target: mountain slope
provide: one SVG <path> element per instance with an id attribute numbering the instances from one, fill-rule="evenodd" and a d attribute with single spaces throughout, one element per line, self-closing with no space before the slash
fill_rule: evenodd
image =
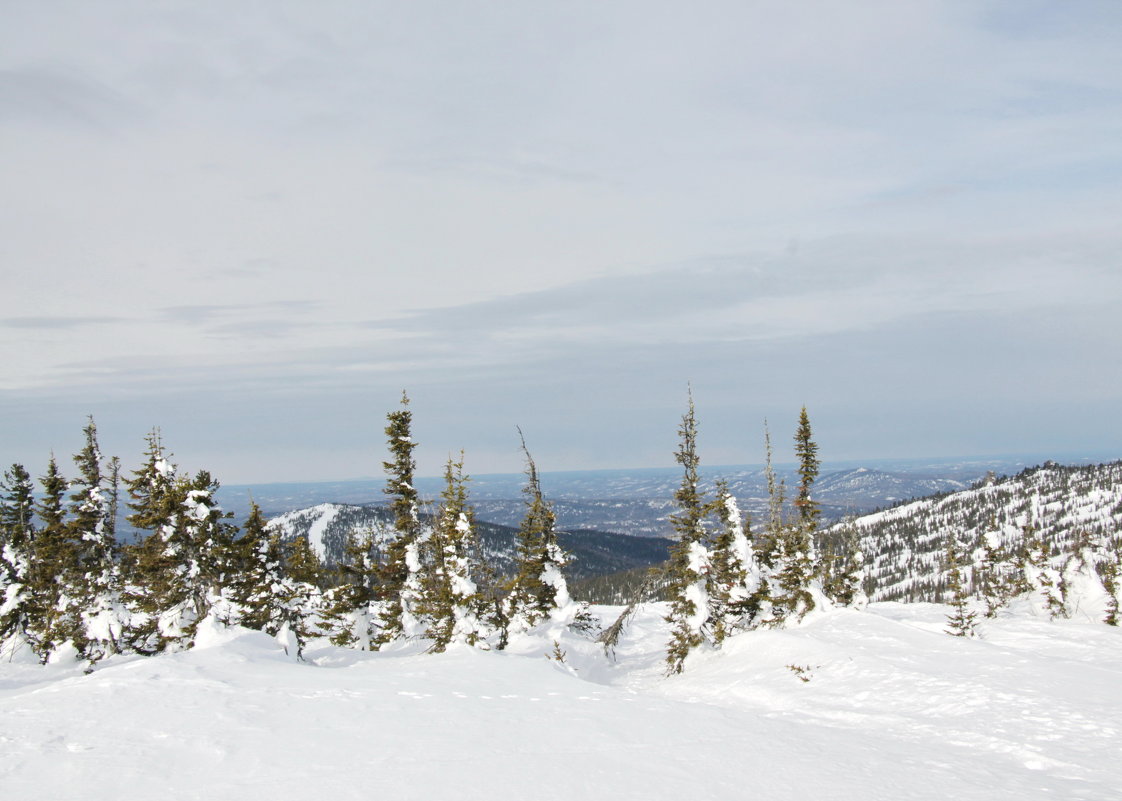
<path id="1" fill-rule="evenodd" d="M 940 600 L 941 591 L 940 559 L 948 536 L 953 533 L 971 550 L 970 559 L 976 567 L 981 561 L 982 536 L 993 528 L 1003 548 L 1015 552 L 1019 547 L 1024 526 L 1032 525 L 1043 540 L 1053 566 L 1059 567 L 1077 532 L 1084 531 L 1104 545 L 1122 538 L 1122 461 L 1107 464 L 1070 467 L 1048 463 L 1010 477 L 995 479 L 964 491 L 923 499 L 855 519 L 851 524 L 857 528 L 865 557 L 873 600 Z"/>
<path id="2" fill-rule="evenodd" d="M 335 564 L 342 558 L 348 531 L 372 531 L 377 548 L 384 548 L 393 538 L 392 515 L 386 507 L 322 504 L 281 515 L 268 523 L 270 530 L 279 531 L 286 540 L 307 535 L 310 544 L 319 557 L 328 564 Z M 559 544 L 574 557 L 566 571 L 572 579 L 596 576 L 658 563 L 667 558 L 670 541 L 662 538 L 635 537 L 601 531 L 576 529 L 559 533 Z M 514 573 L 517 528 L 479 521 L 476 527 L 482 557 L 502 576 Z"/>

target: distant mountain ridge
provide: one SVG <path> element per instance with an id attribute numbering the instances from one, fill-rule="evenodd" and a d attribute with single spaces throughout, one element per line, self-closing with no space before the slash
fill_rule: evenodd
<path id="1" fill-rule="evenodd" d="M 585 528 L 641 536 L 671 536 L 669 516 L 681 474 L 678 468 L 643 468 L 631 470 L 604 470 L 543 473 L 541 477 L 546 498 L 554 505 L 560 528 Z M 827 521 L 868 512 L 914 498 L 964 489 L 991 471 L 999 474 L 1016 472 L 1033 463 L 1022 457 L 997 457 L 990 459 L 942 460 L 875 460 L 824 467 L 814 490 Z M 233 511 L 238 520 L 244 519 L 251 495 L 269 518 L 323 503 L 363 506 L 384 504 L 382 480 L 226 486 L 218 494 L 224 507 Z M 473 476 L 468 490 L 479 519 L 505 526 L 518 526 L 524 510 L 521 492 L 525 479 L 520 473 Z M 724 477 L 744 510 L 758 519 L 766 508 L 766 484 L 762 465 L 702 466 L 703 488 L 711 492 L 715 478 Z M 418 478 L 415 483 L 423 497 L 436 498 L 443 487 L 442 478 Z M 779 465 L 776 473 L 791 486 L 796 482 L 792 466 Z"/>
<path id="2" fill-rule="evenodd" d="M 342 560 L 347 537 L 350 531 L 368 531 L 372 533 L 376 548 L 382 549 L 395 538 L 391 511 L 383 506 L 366 506 L 327 503 L 286 513 L 275 518 L 268 525 L 270 530 L 280 532 L 285 541 L 305 536 L 321 560 L 332 566 Z M 566 572 L 571 578 L 578 579 L 607 574 L 658 563 L 666 560 L 671 542 L 667 539 L 628 536 L 606 532 L 574 529 L 559 533 L 559 543 L 574 557 Z M 514 573 L 517 529 L 480 520 L 476 526 L 481 558 L 501 575 Z M 430 515 L 422 514 L 422 521 L 430 520 Z"/>

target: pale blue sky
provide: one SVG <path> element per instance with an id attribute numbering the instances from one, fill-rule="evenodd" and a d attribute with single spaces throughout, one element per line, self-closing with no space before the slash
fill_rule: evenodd
<path id="1" fill-rule="evenodd" d="M 1112 2 L 591 3 L 125 2 L 0 3 L 0 260 L 6 299 L 1 317 L 0 434 L 4 458 L 40 470 L 48 452 L 74 453 L 86 413 L 98 419 L 106 451 L 136 463 L 145 431 L 158 424 L 185 468 L 206 467 L 226 482 L 344 478 L 380 472 L 383 418 L 406 386 L 413 398 L 422 470 L 435 473 L 450 450 L 466 449 L 469 472 L 519 470 L 516 425 L 521 425 L 543 469 L 670 465 L 688 380 L 693 385 L 702 427 L 702 458 L 709 463 L 760 462 L 765 416 L 785 449 L 801 403 L 807 404 L 826 458 L 1092 451 L 1121 457 L 1122 145 L 1122 5 Z"/>

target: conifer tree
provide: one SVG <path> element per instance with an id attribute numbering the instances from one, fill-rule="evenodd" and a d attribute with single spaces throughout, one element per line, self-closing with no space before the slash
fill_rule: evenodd
<path id="1" fill-rule="evenodd" d="M 868 598 L 864 590 L 865 568 L 865 560 L 856 526 L 851 523 L 842 529 L 840 541 L 836 547 L 829 583 L 826 588 L 826 595 L 837 604 L 857 609 L 864 609 L 868 604 Z"/>
<path id="2" fill-rule="evenodd" d="M 66 595 L 81 623 L 74 632 L 74 643 L 83 657 L 93 662 L 120 650 L 123 628 L 123 612 L 120 602 L 120 575 L 116 559 L 117 544 L 113 536 L 114 527 L 109 521 L 109 500 L 106 496 L 101 454 L 97 439 L 96 426 L 91 416 L 84 430 L 85 446 L 73 457 L 79 473 L 72 486 L 69 535 L 76 558 L 71 566 L 73 570 L 67 577 Z"/>
<path id="3" fill-rule="evenodd" d="M 748 522 L 742 519 L 736 500 L 730 492 L 726 480 L 718 480 L 712 508 L 718 519 L 719 526 L 711 550 L 707 592 L 713 641 L 718 645 L 731 633 L 750 624 L 757 610 L 752 602 L 760 586 L 760 573 L 753 552 Z"/>
<path id="4" fill-rule="evenodd" d="M 1063 593 L 1062 578 L 1059 572 L 1050 566 L 1045 546 L 1031 521 L 1022 526 L 1022 544 L 1017 566 L 1019 574 L 1017 584 L 1018 591 L 1029 595 L 1035 608 L 1046 613 L 1053 619 L 1067 616 Z"/>
<path id="5" fill-rule="evenodd" d="M 976 613 L 969 609 L 969 597 L 962 571 L 962 557 L 955 533 L 948 534 L 944 562 L 944 569 L 947 575 L 947 586 L 951 596 L 950 601 L 952 612 L 947 616 L 948 628 L 945 633 L 968 638 L 976 636 L 975 625 Z"/>
<path id="6" fill-rule="evenodd" d="M 1086 615 L 1086 611 L 1079 607 L 1089 602 L 1093 606 L 1098 606 L 1103 600 L 1101 596 L 1106 591 L 1099 573 L 1099 563 L 1106 560 L 1099 552 L 1101 548 L 1096 542 L 1087 528 L 1079 528 L 1075 533 L 1068 550 L 1061 573 L 1061 585 L 1064 602 L 1064 611 L 1066 618 L 1079 614 Z"/>
<path id="7" fill-rule="evenodd" d="M 988 526 L 981 536 L 983 554 L 980 569 L 980 589 L 985 606 L 985 617 L 994 618 L 1001 609 L 1008 605 L 1012 596 L 1012 584 L 1008 571 L 1009 563 L 998 532 L 996 521 L 992 517 Z"/>
<path id="8" fill-rule="evenodd" d="M 325 593 L 323 599 L 322 624 L 333 645 L 363 650 L 370 650 L 380 644 L 371 637 L 372 619 L 371 611 L 374 598 L 374 580 L 376 566 L 372 558 L 373 538 L 372 531 L 348 531 L 344 552 L 344 559 L 336 564 L 337 584 Z"/>
<path id="9" fill-rule="evenodd" d="M 322 564 L 310 545 L 306 535 L 300 535 L 291 541 L 285 555 L 285 573 L 295 581 L 313 586 L 318 587 L 321 581 Z"/>
<path id="10" fill-rule="evenodd" d="M 199 471 L 193 478 L 176 477 L 161 499 L 166 509 L 158 526 L 143 544 L 137 573 L 138 585 L 131 598 L 140 613 L 130 631 L 133 647 L 144 654 L 191 647 L 199 623 L 218 603 L 220 616 L 229 619 L 230 613 L 223 602 L 222 588 L 234 571 L 234 528 L 227 522 L 230 515 L 222 511 L 214 497 L 219 485 L 206 471 Z M 170 469 L 158 471 L 164 478 L 171 474 Z"/>
<path id="11" fill-rule="evenodd" d="M 35 613 L 29 584 L 35 532 L 33 521 L 34 499 L 30 475 L 22 465 L 14 464 L 5 474 L 0 489 L 0 582 L 0 659 L 13 655 L 16 651 L 31 645 L 32 617 Z"/>
<path id="12" fill-rule="evenodd" d="M 801 410 L 795 437 L 795 452 L 799 462 L 798 473 L 800 480 L 794 504 L 801 522 L 808 530 L 808 535 L 813 536 L 820 513 L 820 505 L 812 499 L 811 489 L 820 472 L 820 463 L 817 456 L 818 447 L 812 438 L 812 432 L 805 405 Z"/>
<path id="13" fill-rule="evenodd" d="M 56 651 L 75 638 L 77 623 L 65 591 L 65 581 L 76 562 L 76 552 L 69 537 L 64 502 L 68 483 L 59 470 L 53 453 L 49 460 L 46 473 L 41 477 L 42 494 L 36 508 L 41 525 L 34 538 L 28 575 L 27 589 L 31 606 L 30 639 L 41 660 L 46 663 Z"/>
<path id="14" fill-rule="evenodd" d="M 270 536 L 260 507 L 251 499 L 250 513 L 242 530 L 242 536 L 234 543 L 239 556 L 238 570 L 232 575 L 229 588 L 231 596 L 237 606 L 237 622 L 244 626 L 274 635 L 289 621 L 284 604 L 283 554 L 278 540 Z"/>
<path id="15" fill-rule="evenodd" d="M 671 628 L 671 638 L 667 647 L 667 675 L 681 673 L 687 656 L 711 634 L 707 581 L 711 558 L 704 544 L 703 520 L 706 506 L 703 493 L 699 486 L 696 415 L 691 391 L 687 411 L 679 428 L 679 447 L 674 457 L 683 468 L 683 480 L 675 494 L 676 511 L 670 518 L 678 538 L 671 551 L 668 567 L 668 594 L 670 598 L 670 610 L 665 619 Z"/>
<path id="16" fill-rule="evenodd" d="M 1107 602 L 1103 620 L 1108 625 L 1119 626 L 1119 607 L 1122 595 L 1122 553 L 1116 544 L 1111 553 L 1103 564 L 1100 571 L 1103 586 L 1107 593 Z"/>
<path id="17" fill-rule="evenodd" d="M 817 446 L 811 438 L 810 427 L 804 406 L 795 438 L 799 465 L 800 483 L 795 501 L 796 519 L 790 522 L 777 525 L 771 568 L 771 625 L 782 625 L 791 620 L 800 620 L 826 597 L 815 587 L 816 563 L 814 541 L 820 509 L 811 496 L 810 489 L 818 473 Z M 781 508 L 782 497 L 772 504 Z"/>
<path id="18" fill-rule="evenodd" d="M 583 607 L 574 603 L 570 597 L 564 571 L 569 557 L 560 546 L 557 538 L 555 514 L 551 506 L 544 498 L 536 465 L 519 430 L 523 453 L 526 460 L 526 484 L 523 489 L 524 501 L 526 509 L 518 534 L 517 572 L 513 580 L 507 602 L 506 616 L 512 631 L 525 631 L 548 620 L 563 625 L 574 625 L 578 628 L 586 628 L 592 624 Z"/>
<path id="19" fill-rule="evenodd" d="M 318 585 L 321 573 L 321 566 L 318 558 L 310 547 L 306 536 L 300 536 L 286 548 L 282 547 L 280 532 L 275 532 L 272 537 L 282 554 L 284 569 L 284 580 L 281 585 L 280 598 L 285 617 L 280 636 L 286 626 L 296 647 L 296 656 L 301 657 L 308 641 L 322 633 L 317 624 L 322 606 L 322 594 Z"/>
<path id="20" fill-rule="evenodd" d="M 20 464 L 13 464 L 11 468 L 5 472 L 0 490 L 0 544 L 12 544 L 21 549 L 29 547 L 34 531 L 34 490 L 31 478 L 26 469 Z"/>
<path id="21" fill-rule="evenodd" d="M 374 643 L 379 647 L 398 638 L 416 636 L 423 632 L 423 624 L 417 616 L 423 588 L 423 565 L 421 559 L 423 534 L 419 516 L 419 497 L 414 485 L 415 462 L 413 452 L 417 445 L 412 439 L 411 428 L 412 415 L 408 408 L 409 399 L 403 391 L 400 410 L 388 413 L 385 431 L 392 460 L 383 463 L 387 476 L 387 484 L 383 492 L 391 498 L 390 507 L 394 514 L 395 538 L 387 548 L 386 561 L 381 572 L 383 599 L 377 620 L 378 630 Z"/>
<path id="22" fill-rule="evenodd" d="M 472 556 L 476 547 L 472 510 L 467 501 L 466 478 L 463 473 L 463 453 L 458 461 L 448 460 L 445 470 L 445 486 L 432 535 L 428 542 L 430 565 L 422 609 L 428 624 L 426 636 L 433 640 L 431 652 L 442 652 L 453 641 L 475 646 L 481 639 L 481 623 L 478 615 L 481 601 L 477 586 L 472 576 Z"/>

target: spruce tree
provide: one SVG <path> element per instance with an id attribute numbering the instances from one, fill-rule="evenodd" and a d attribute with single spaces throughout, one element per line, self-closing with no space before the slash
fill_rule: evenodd
<path id="1" fill-rule="evenodd" d="M 11 468 L 5 472 L 0 490 L 0 545 L 10 543 L 21 549 L 29 547 L 35 530 L 34 521 L 35 506 L 33 482 L 26 469 L 20 464 L 13 464 Z"/>
<path id="2" fill-rule="evenodd" d="M 408 408 L 409 399 L 403 391 L 400 410 L 388 413 L 385 431 L 392 460 L 382 463 L 388 477 L 384 492 L 391 498 L 390 507 L 394 514 L 395 537 L 386 550 L 386 561 L 381 572 L 383 599 L 377 620 L 378 630 L 374 643 L 379 647 L 399 638 L 420 635 L 423 631 L 423 623 L 417 618 L 423 587 L 423 566 L 421 556 L 423 533 L 419 517 L 419 497 L 414 485 L 415 462 L 413 452 L 417 445 L 412 439 L 411 428 L 412 415 Z"/>
<path id="3" fill-rule="evenodd" d="M 482 626 L 479 617 L 481 599 L 472 574 L 472 557 L 476 548 L 472 510 L 467 501 L 466 478 L 463 472 L 463 453 L 458 461 L 448 460 L 445 470 L 445 485 L 431 538 L 428 543 L 430 567 L 422 607 L 428 627 L 425 633 L 433 642 L 431 652 L 442 652 L 454 641 L 476 646 L 480 641 Z"/>
<path id="4" fill-rule="evenodd" d="M 523 489 L 525 511 L 518 533 L 517 572 L 513 580 L 507 600 L 506 616 L 512 631 L 525 631 L 548 620 L 564 625 L 575 625 L 579 628 L 586 628 L 591 622 L 582 606 L 574 604 L 569 594 L 564 568 L 570 558 L 559 545 L 555 526 L 556 517 L 552 507 L 544 498 L 536 465 L 522 437 L 521 446 L 526 462 L 526 483 Z"/>
<path id="5" fill-rule="evenodd" d="M 817 446 L 811 438 L 811 431 L 804 406 L 795 436 L 796 452 L 799 458 L 800 483 L 795 501 L 796 519 L 776 526 L 771 567 L 771 625 L 782 625 L 791 620 L 797 621 L 818 605 L 816 599 L 825 600 L 821 592 L 815 592 L 816 563 L 814 542 L 820 510 L 818 504 L 812 499 L 810 491 L 818 473 Z M 771 503 L 781 509 L 782 497 Z"/>
<path id="6" fill-rule="evenodd" d="M 987 527 L 982 534 L 982 561 L 980 567 L 979 586 L 985 606 L 985 617 L 994 618 L 1000 610 L 1009 604 L 1012 596 L 1012 583 L 1009 573 L 1009 564 L 1005 550 L 1002 545 L 996 521 L 992 516 Z"/>
<path id="7" fill-rule="evenodd" d="M 1016 586 L 1018 591 L 1028 594 L 1035 608 L 1046 613 L 1053 619 L 1066 616 L 1062 578 L 1059 572 L 1050 566 L 1046 548 L 1031 520 L 1022 527 L 1022 542 L 1017 564 L 1018 574 Z"/>
<path id="8" fill-rule="evenodd" d="M 32 545 L 27 587 L 31 608 L 29 635 L 34 648 L 44 663 L 50 659 L 53 653 L 75 638 L 78 623 L 65 589 L 67 578 L 75 568 L 77 556 L 69 535 L 64 503 L 68 483 L 59 470 L 53 453 L 49 460 L 46 473 L 40 478 L 42 493 L 36 507 L 40 524 Z"/>
<path id="9" fill-rule="evenodd" d="M 812 537 L 820 514 L 820 505 L 812 499 L 811 489 L 820 472 L 820 463 L 817 456 L 818 447 L 812 438 L 812 432 L 805 405 L 801 410 L 795 437 L 795 452 L 799 463 L 798 472 L 800 480 L 794 504 L 801 522 L 807 529 Z"/>
<path id="10" fill-rule="evenodd" d="M 336 646 L 370 650 L 380 644 L 371 636 L 372 620 L 371 610 L 374 599 L 374 589 L 376 566 L 372 557 L 373 535 L 371 531 L 358 531 L 352 530 L 347 533 L 343 559 L 336 564 L 336 584 L 324 594 L 322 602 L 322 625 L 331 642 Z"/>
<path id="11" fill-rule="evenodd" d="M 31 645 L 32 618 L 35 612 L 29 581 L 35 533 L 33 522 L 34 498 L 30 475 L 22 465 L 15 464 L 5 473 L 0 489 L 0 659 L 9 658 L 17 651 Z"/>
<path id="12" fill-rule="evenodd" d="M 834 546 L 834 557 L 829 583 L 826 588 L 826 595 L 838 605 L 864 610 L 869 601 L 864 589 L 865 571 L 865 559 L 856 525 L 851 522 L 842 529 L 839 543 Z"/>
<path id="13" fill-rule="evenodd" d="M 670 609 L 665 619 L 671 628 L 671 638 L 667 645 L 666 670 L 668 675 L 681 673 L 687 656 L 711 634 L 707 578 L 710 568 L 710 555 L 703 542 L 705 534 L 703 524 L 706 507 L 703 493 L 699 485 L 699 458 L 697 452 L 697 426 L 694 404 L 691 391 L 687 411 L 679 428 L 679 447 L 675 454 L 676 461 L 683 467 L 683 480 L 675 494 L 676 511 L 670 518 L 678 539 L 671 550 L 667 571 L 667 592 L 670 598 Z"/>
<path id="14" fill-rule="evenodd" d="M 712 542 L 707 590 L 713 641 L 718 645 L 731 633 L 739 628 L 747 628 L 757 611 L 753 602 L 759 588 L 760 574 L 753 552 L 748 522 L 742 519 L 736 500 L 730 492 L 726 480 L 717 481 L 715 497 L 711 507 L 718 520 L 717 534 Z"/>
<path id="15" fill-rule="evenodd" d="M 963 637 L 976 637 L 975 625 L 976 613 L 969 609 L 969 595 L 963 575 L 962 555 L 954 532 L 948 535 L 944 559 L 944 567 L 947 577 L 947 583 L 952 611 L 947 617 L 948 627 L 945 633 Z"/>
<path id="16" fill-rule="evenodd" d="M 111 501 L 107 497 L 95 422 L 91 416 L 84 430 L 85 446 L 74 457 L 78 473 L 72 485 L 69 535 L 76 558 L 68 577 L 66 593 L 81 623 L 75 631 L 74 643 L 83 657 L 93 662 L 120 650 L 123 630 L 123 612 L 120 601 L 121 579 L 116 559 L 117 544 L 113 536 L 114 525 L 109 521 Z"/>
<path id="17" fill-rule="evenodd" d="M 1103 620 L 1108 625 L 1119 626 L 1119 608 L 1122 597 L 1122 554 L 1116 543 L 1107 559 L 1101 567 L 1100 572 L 1103 586 L 1107 593 L 1107 603 Z"/>
<path id="18" fill-rule="evenodd" d="M 284 591 L 283 556 L 279 540 L 270 536 L 260 507 L 251 499 L 250 512 L 242 529 L 242 536 L 235 542 L 235 549 L 238 553 L 238 568 L 230 578 L 229 592 L 237 607 L 237 620 L 241 625 L 275 635 L 288 620 L 282 597 Z"/>

